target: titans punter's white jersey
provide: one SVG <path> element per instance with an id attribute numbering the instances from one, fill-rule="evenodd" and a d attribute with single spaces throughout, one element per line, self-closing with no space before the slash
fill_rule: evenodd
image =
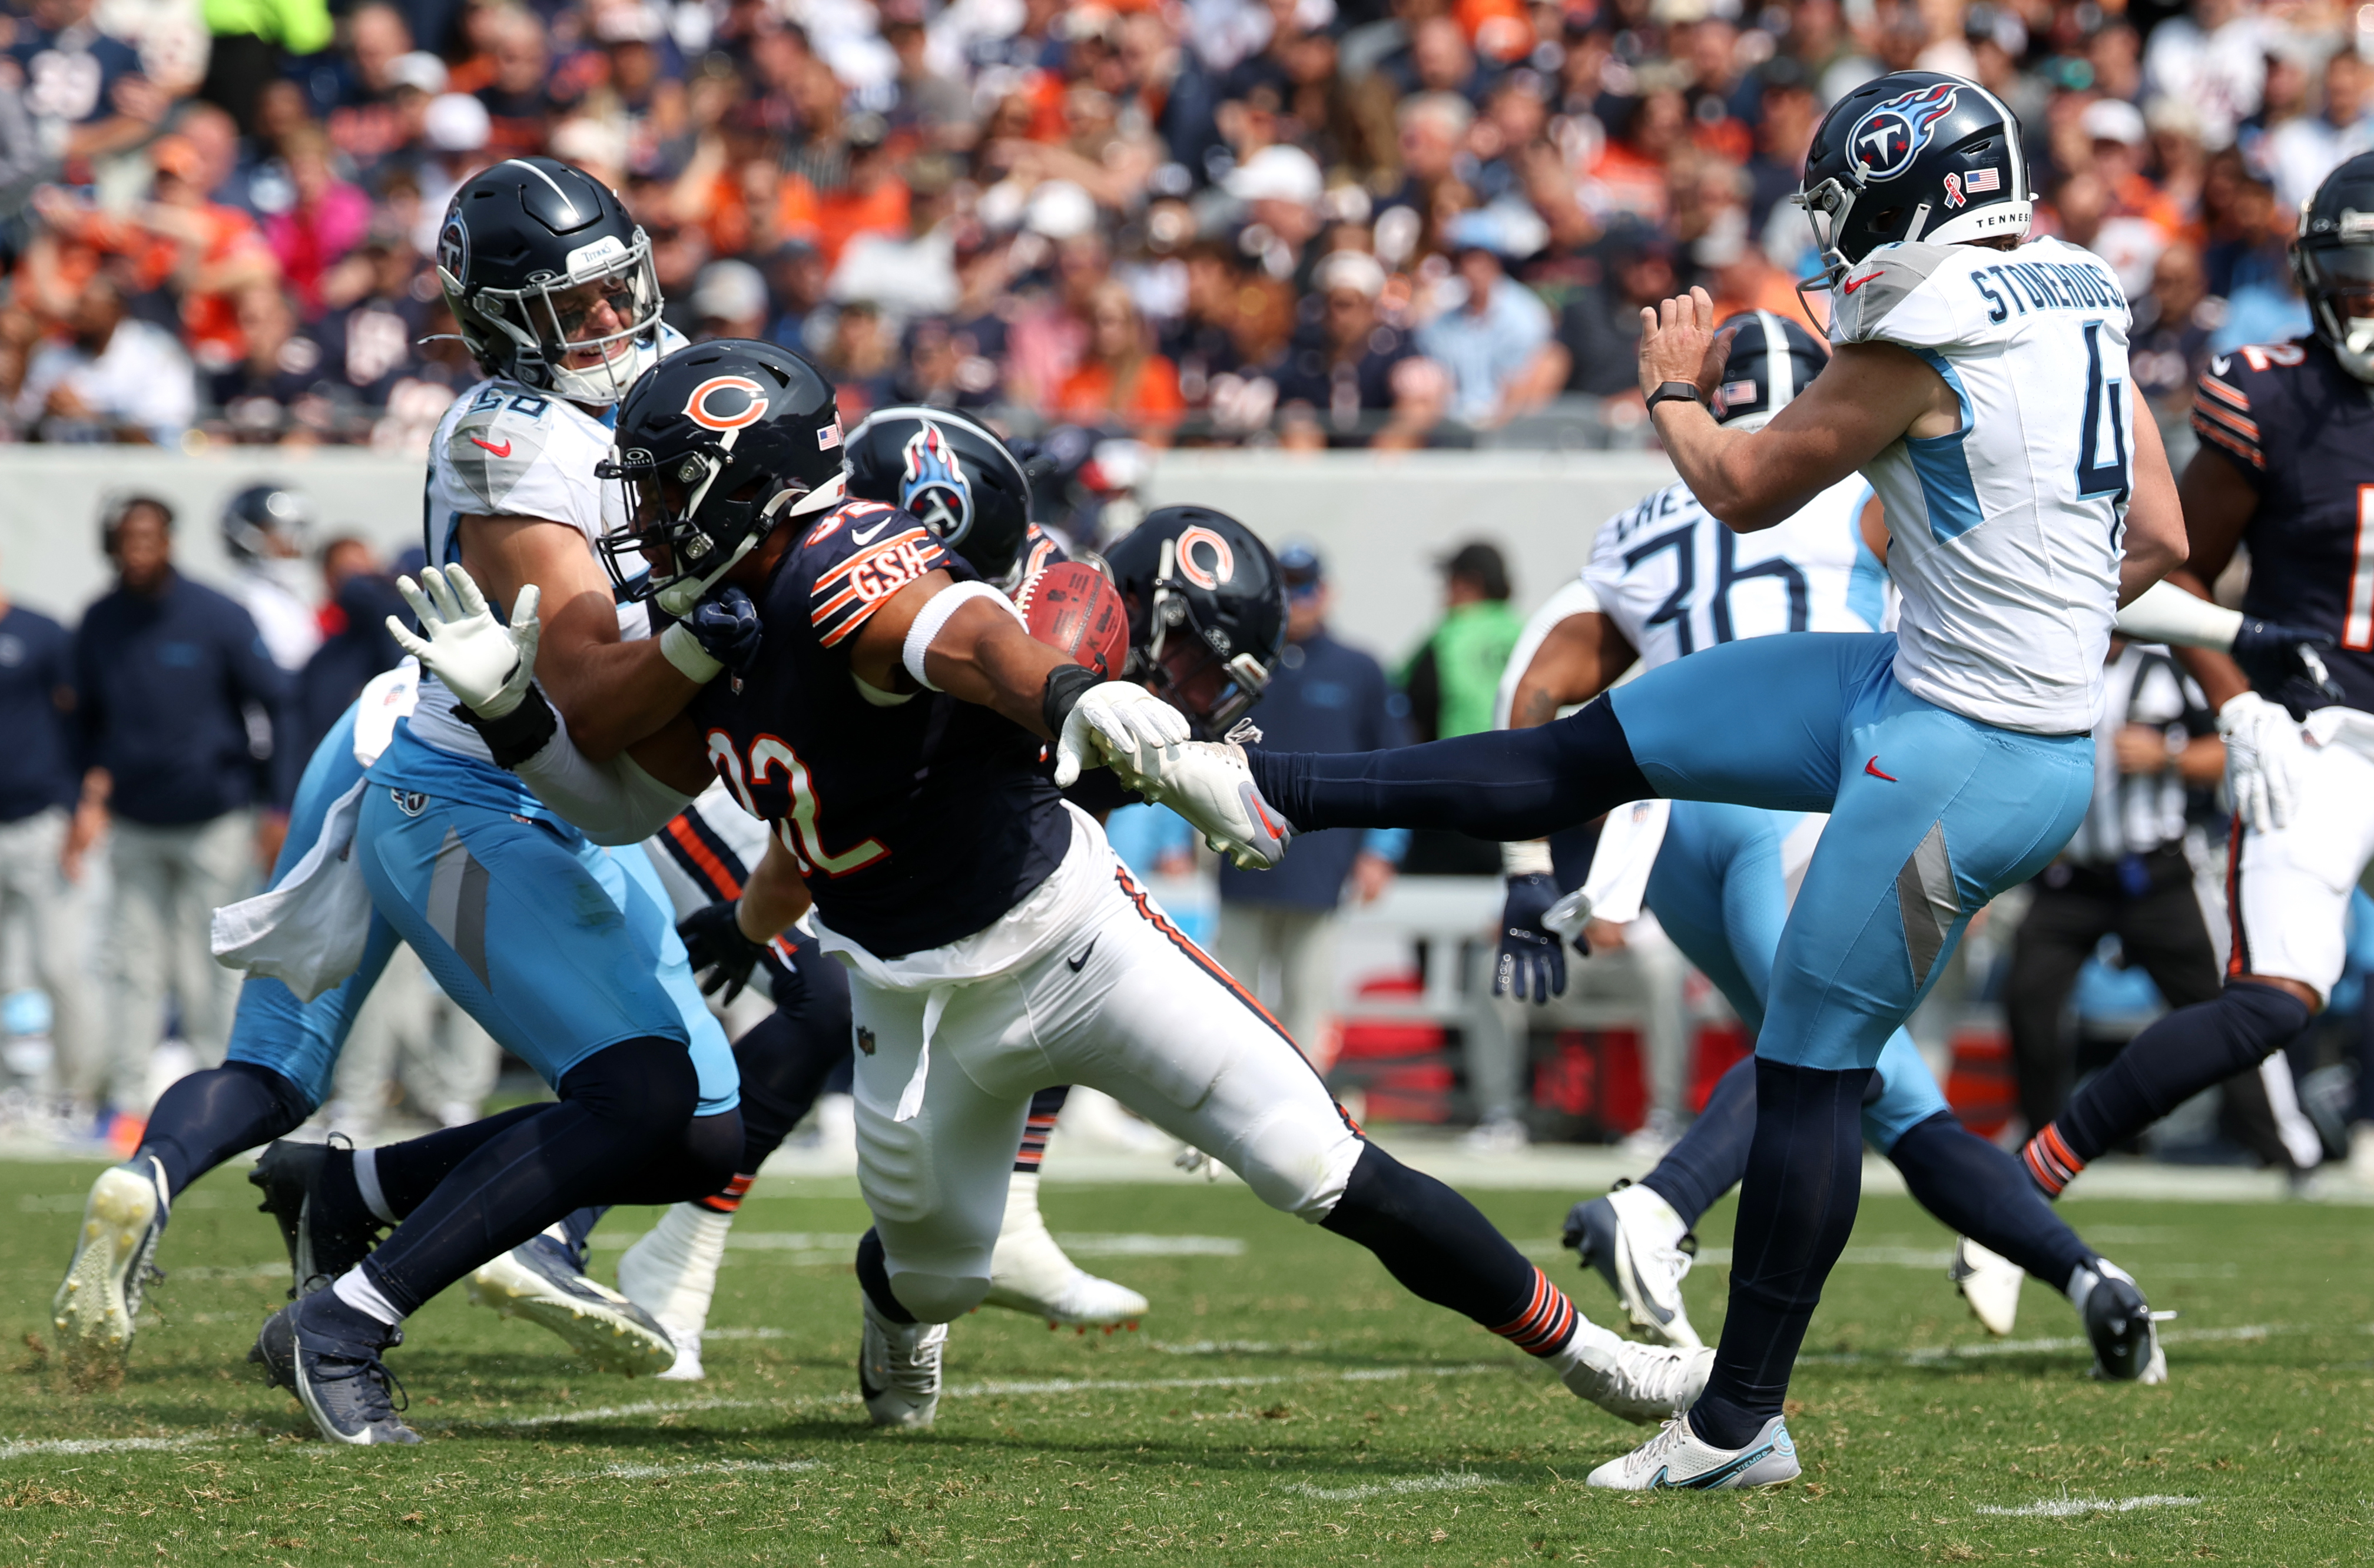
<path id="1" fill-rule="evenodd" d="M 1968 245 L 1894 244 L 1876 249 L 1845 277 L 1835 298 L 1834 342 L 1890 342 L 1917 353 L 1937 370 L 1960 400 L 1961 429 L 1950 436 L 1894 442 L 1863 470 L 1883 501 L 1892 537 L 1888 572 L 1901 595 L 1896 680 L 1923 700 L 1980 723 L 2037 734 L 2078 734 L 2091 729 L 2116 601 L 2133 453 L 2127 305 L 2108 266 L 2086 251 L 2054 239 L 2037 239 L 2008 253 Z"/>

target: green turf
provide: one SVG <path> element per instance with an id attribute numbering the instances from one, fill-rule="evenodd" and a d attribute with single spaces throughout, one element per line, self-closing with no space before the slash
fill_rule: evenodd
<path id="1" fill-rule="evenodd" d="M 2165 1305 L 2182 1308 L 2168 1389 L 2090 1385 L 2065 1304 L 2029 1284 L 2019 1337 L 2045 1347 L 1907 1362 L 1900 1352 L 1983 1344 L 1927 1254 L 1950 1244 L 1904 1199 L 1872 1199 L 1816 1326 L 1792 1407 L 1806 1479 L 1776 1493 L 1636 1497 L 1588 1492 L 1581 1476 L 1641 1434 L 1578 1402 L 1528 1360 L 1475 1327 L 1403 1296 L 1365 1253 L 1258 1207 L 1241 1187 L 1047 1188 L 1056 1231 L 1243 1238 L 1242 1256 L 1102 1259 L 1157 1303 L 1141 1333 L 1081 1338 L 993 1311 L 957 1326 L 938 1431 L 908 1437 L 869 1432 L 854 1401 L 855 1286 L 837 1245 L 783 1238 L 848 1235 L 865 1224 L 852 1183 L 761 1183 L 739 1225 L 778 1244 L 730 1253 L 712 1324 L 705 1385 L 628 1384 L 578 1370 L 542 1332 L 444 1298 L 418 1316 L 395 1361 L 429 1443 L 416 1450 L 337 1450 L 316 1441 L 288 1396 L 253 1382 L 243 1358 L 256 1323 L 280 1298 L 276 1237 L 237 1173 L 218 1173 L 186 1196 L 163 1252 L 169 1270 L 120 1391 L 78 1396 L 65 1388 L 41 1342 L 91 1165 L 0 1165 L 8 1351 L 0 1383 L 0 1444 L 143 1436 L 182 1447 L 65 1453 L 0 1445 L 0 1563 L 1078 1562 L 1122 1557 L 1222 1563 L 1805 1562 L 2360 1562 L 2373 1553 L 2374 1254 L 2362 1208 L 2078 1203 L 2070 1212 Z M 1481 1206 L 1604 1320 L 1611 1301 L 1548 1254 L 1563 1198 L 1484 1193 Z M 1980 1513 L 2055 1499 L 2197 1498 L 2183 1505 L 2045 1518 Z M 1722 1270 L 1703 1267 L 1689 1284 L 1700 1325 L 1719 1323 Z M 646 1213 L 612 1217 L 615 1233 L 641 1231 Z M 1704 1229 L 1726 1241 L 1727 1210 Z"/>

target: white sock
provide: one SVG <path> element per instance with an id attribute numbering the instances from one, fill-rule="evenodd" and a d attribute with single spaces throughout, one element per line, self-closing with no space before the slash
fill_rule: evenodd
<path id="1" fill-rule="evenodd" d="M 357 1187 L 369 1211 L 383 1222 L 392 1225 L 399 1223 L 399 1218 L 394 1213 L 382 1190 L 376 1172 L 375 1149 L 360 1149 L 352 1153 L 352 1170 Z M 385 1320 L 391 1323 L 398 1321 L 392 1317 Z"/>
<path id="2" fill-rule="evenodd" d="M 1615 1363 L 1617 1352 L 1625 1342 L 1612 1331 L 1591 1321 L 1577 1310 L 1575 1329 L 1565 1345 L 1542 1359 L 1562 1375 L 1578 1364 L 1586 1364 L 1602 1371 Z"/>
<path id="3" fill-rule="evenodd" d="M 2087 1298 L 2094 1288 L 2101 1282 L 2102 1276 L 2090 1266 L 2081 1265 L 2074 1268 L 2063 1291 L 2082 1318 Z"/>
<path id="4" fill-rule="evenodd" d="M 394 1326 L 402 1322 L 404 1315 L 393 1306 L 371 1281 L 361 1266 L 358 1265 L 334 1283 L 332 1292 L 346 1304 L 384 1325 Z"/>
<path id="5" fill-rule="evenodd" d="M 1637 1185 L 1628 1191 L 1641 1195 L 1626 1205 L 1631 1211 L 1627 1220 L 1647 1232 L 1645 1238 L 1654 1248 L 1670 1251 L 1678 1248 L 1688 1228 L 1667 1200 L 1651 1189 Z"/>

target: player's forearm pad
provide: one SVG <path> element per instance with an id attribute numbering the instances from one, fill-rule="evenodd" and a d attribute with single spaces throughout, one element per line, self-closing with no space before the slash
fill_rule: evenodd
<path id="1" fill-rule="evenodd" d="M 1087 690 L 1103 682 L 1096 673 L 1077 665 L 1066 664 L 1050 671 L 1042 691 L 1042 719 L 1051 737 L 1061 737 L 1070 713 Z"/>
<path id="2" fill-rule="evenodd" d="M 577 749 L 565 729 L 557 728 L 546 745 L 511 769 L 540 800 L 597 843 L 615 846 L 636 843 L 658 831 L 693 798 L 656 779 L 623 753 L 605 763 L 595 764 Z"/>
<path id="3" fill-rule="evenodd" d="M 480 735 L 498 766 L 511 770 L 544 748 L 559 729 L 558 715 L 538 685 L 531 682 L 514 706 L 498 717 L 484 716 L 462 702 L 452 703 L 453 713 Z"/>
<path id="4" fill-rule="evenodd" d="M 2133 640 L 2227 651 L 2230 649 L 2244 619 L 2237 612 L 2224 608 L 2164 582 L 2155 584 L 2117 613 L 2115 623 L 2118 633 Z"/>

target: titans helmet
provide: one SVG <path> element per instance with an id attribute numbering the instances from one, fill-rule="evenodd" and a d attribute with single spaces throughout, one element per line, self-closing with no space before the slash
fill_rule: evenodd
<path id="1" fill-rule="evenodd" d="M 876 409 L 850 434 L 846 453 L 849 495 L 903 508 L 923 521 L 946 546 L 965 560 L 982 579 L 1009 590 L 1018 585 L 1022 544 L 1030 521 L 1031 487 L 1022 461 L 997 435 L 968 416 L 935 407 L 905 406 Z"/>
<path id="2" fill-rule="evenodd" d="M 1816 130 L 1796 202 L 1807 211 L 1824 271 L 1832 286 L 1875 247 L 1895 242 L 1953 243 L 2003 237 L 2024 238 L 2029 230 L 2033 204 L 2018 122 L 2009 108 L 1977 82 L 1933 71 L 1903 71 L 1878 77 L 1837 100 Z"/>
<path id="3" fill-rule="evenodd" d="M 1828 351 L 1803 325 L 1767 310 L 1738 312 L 1720 324 L 1719 330 L 1736 329 L 1712 407 L 1719 422 L 1747 430 L 1758 430 L 1801 392 L 1828 361 Z"/>
<path id="4" fill-rule="evenodd" d="M 316 521 L 314 507 L 302 492 L 276 483 L 262 483 L 242 488 L 226 502 L 219 521 L 224 545 L 233 560 L 244 563 L 267 558 L 302 555 L 309 547 Z"/>

